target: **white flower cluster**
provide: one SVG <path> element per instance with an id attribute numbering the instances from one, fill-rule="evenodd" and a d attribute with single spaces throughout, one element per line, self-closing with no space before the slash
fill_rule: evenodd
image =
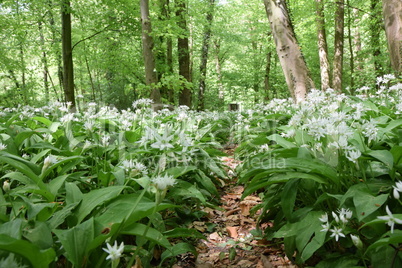
<path id="1" fill-rule="evenodd" d="M 330 237 L 335 237 L 335 240 L 338 241 L 340 236 L 341 237 L 345 237 L 345 234 L 342 232 L 348 222 L 352 217 L 352 212 L 351 210 L 342 208 L 343 209 L 338 210 L 338 215 L 337 213 L 333 211 L 332 213 L 333 221 L 329 222 L 329 218 L 327 213 L 323 214 L 319 219 L 323 224 L 322 225 L 322 232 L 326 232 L 330 231 L 332 233 Z M 334 225 L 333 228 L 332 227 L 331 229 L 332 225 Z"/>
<path id="2" fill-rule="evenodd" d="M 170 175 L 166 174 L 163 176 L 160 175 L 152 179 L 152 181 L 155 186 L 158 190 L 163 191 L 167 189 L 168 187 L 173 186 L 178 182 Z"/>

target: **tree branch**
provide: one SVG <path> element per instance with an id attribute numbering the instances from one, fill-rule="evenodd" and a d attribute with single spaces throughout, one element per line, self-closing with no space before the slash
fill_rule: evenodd
<path id="1" fill-rule="evenodd" d="M 107 26 L 103 29 L 83 39 L 77 42 L 72 46 L 72 50 L 74 50 L 75 47 L 82 42 L 83 42 L 90 39 L 103 32 L 107 31 L 110 25 Z"/>

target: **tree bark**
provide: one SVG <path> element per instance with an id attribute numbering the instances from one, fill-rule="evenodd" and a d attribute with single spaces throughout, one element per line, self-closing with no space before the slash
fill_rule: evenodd
<path id="1" fill-rule="evenodd" d="M 71 111 L 75 111 L 75 107 L 76 105 L 75 101 L 74 86 L 74 78 L 73 59 L 72 50 L 71 27 L 71 6 L 69 0 L 64 0 L 62 4 L 61 12 L 62 16 L 62 47 L 63 69 L 63 84 L 65 99 L 65 101 L 71 103 L 70 107 Z"/>
<path id="2" fill-rule="evenodd" d="M 206 16 L 206 22 L 203 39 L 201 54 L 200 75 L 198 101 L 198 109 L 199 111 L 204 110 L 205 106 L 205 101 L 204 96 L 206 88 L 206 84 L 207 64 L 208 58 L 209 44 L 211 33 L 211 27 L 213 19 L 215 0 L 209 0 L 209 9 Z"/>
<path id="3" fill-rule="evenodd" d="M 380 36 L 382 29 L 378 26 L 382 24 L 381 3 L 377 0 L 371 0 L 371 12 L 370 12 L 372 20 L 370 22 L 370 47 L 372 51 L 373 60 L 374 64 L 374 68 L 375 76 L 378 77 L 384 75 L 382 64 L 380 60 L 381 50 Z"/>
<path id="4" fill-rule="evenodd" d="M 264 100 L 267 101 L 271 98 L 270 97 L 269 95 L 271 91 L 270 80 L 271 62 L 272 53 L 271 51 L 267 53 L 266 58 L 266 64 L 264 80 L 264 87 L 265 93 Z"/>
<path id="5" fill-rule="evenodd" d="M 401 75 L 402 67 L 401 69 L 402 61 L 402 0 L 383 0 L 383 12 L 385 25 L 385 29 L 386 35 L 388 42 L 388 48 L 391 62 L 391 66 L 397 76 Z"/>
<path id="6" fill-rule="evenodd" d="M 290 93 L 295 102 L 298 103 L 304 100 L 307 93 L 311 88 L 314 88 L 314 84 L 309 75 L 309 72 L 298 44 L 288 12 L 285 0 L 264 0 L 264 2 L 268 18 L 270 23 L 273 36 L 275 41 L 276 49 L 285 77 Z"/>
<path id="7" fill-rule="evenodd" d="M 335 17 L 335 34 L 334 49 L 333 72 L 333 83 L 332 88 L 337 92 L 342 92 L 343 60 L 344 38 L 344 0 L 337 0 L 337 7 Z"/>
<path id="8" fill-rule="evenodd" d="M 179 0 L 176 3 L 177 10 L 176 15 L 178 18 L 178 25 L 182 32 L 181 33 L 178 39 L 178 53 L 179 73 L 187 82 L 191 82 L 190 64 L 189 43 L 188 31 L 186 20 L 186 11 L 187 9 L 185 1 Z M 179 105 L 185 105 L 191 108 L 191 89 L 188 87 L 189 83 L 183 83 L 181 91 L 179 95 Z"/>
<path id="9" fill-rule="evenodd" d="M 222 59 L 220 56 L 221 51 L 220 50 L 220 40 L 216 40 L 214 43 L 215 49 L 215 63 L 216 71 L 218 79 L 218 94 L 219 104 L 225 105 L 224 104 L 224 99 L 225 95 L 223 83 L 222 68 Z"/>
<path id="10" fill-rule="evenodd" d="M 157 75 L 155 69 L 155 60 L 153 52 L 154 43 L 151 35 L 152 29 L 150 18 L 149 9 L 149 0 L 141 0 L 140 3 L 141 16 L 142 30 L 142 37 L 143 53 L 145 70 L 145 74 L 146 84 L 150 87 L 151 91 L 150 97 L 153 102 L 153 110 L 160 110 L 162 107 L 161 95 L 159 90 L 156 86 L 157 82 Z"/>
<path id="11" fill-rule="evenodd" d="M 45 93 L 45 100 L 47 104 L 49 101 L 49 83 L 48 79 L 49 71 L 47 56 L 46 50 L 45 47 L 45 39 L 43 33 L 42 21 L 38 21 L 39 35 L 42 52 L 43 73 L 43 78 Z"/>
<path id="12" fill-rule="evenodd" d="M 317 19 L 316 17 L 317 25 L 318 46 L 319 52 L 320 68 L 321 86 L 321 90 L 327 90 L 330 86 L 330 66 L 328 56 L 328 48 L 326 38 L 325 21 L 323 0 L 316 0 L 316 11 Z"/>

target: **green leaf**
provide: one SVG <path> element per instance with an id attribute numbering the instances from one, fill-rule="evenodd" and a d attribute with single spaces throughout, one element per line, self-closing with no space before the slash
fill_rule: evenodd
<path id="1" fill-rule="evenodd" d="M 47 221 L 49 225 L 50 228 L 52 229 L 56 228 L 65 221 L 66 218 L 72 214 L 72 210 L 76 208 L 79 204 L 79 202 L 75 202 L 77 203 L 73 203 L 69 204 L 53 214 L 51 218 Z"/>
<path id="2" fill-rule="evenodd" d="M 163 236 L 163 234 L 157 230 L 151 227 L 149 227 L 143 224 L 137 223 L 135 223 L 125 227 L 124 228 L 121 232 L 122 234 L 133 235 L 143 237 L 150 241 L 151 241 L 168 249 L 170 249 L 171 245 L 167 238 Z"/>
<path id="3" fill-rule="evenodd" d="M 182 176 L 187 173 L 199 169 L 195 166 L 177 166 L 179 167 L 174 167 L 167 169 L 166 168 L 166 173 L 167 173 L 175 178 L 181 177 Z"/>
<path id="4" fill-rule="evenodd" d="M 91 213 L 93 209 L 102 204 L 112 199 L 117 197 L 125 187 L 123 186 L 110 186 L 106 188 L 97 189 L 93 190 L 88 193 L 84 194 L 82 201 L 75 214 L 79 223 L 87 216 Z"/>
<path id="5" fill-rule="evenodd" d="M 194 185 L 184 181 L 178 180 L 175 186 L 170 189 L 169 194 L 171 196 L 178 197 L 176 196 L 181 196 L 185 198 L 185 199 L 196 198 L 202 202 L 204 205 L 206 202 L 205 198 L 203 195 Z"/>
<path id="6" fill-rule="evenodd" d="M 53 239 L 52 232 L 48 225 L 44 222 L 39 221 L 35 221 L 35 227 L 33 228 L 25 228 L 24 233 L 24 237 L 28 239 L 28 240 L 42 249 L 47 249 L 53 247 Z"/>
<path id="7" fill-rule="evenodd" d="M 206 239 L 205 236 L 198 231 L 194 229 L 182 228 L 177 228 L 167 231 L 164 232 L 163 235 L 168 238 L 188 237 L 200 239 Z"/>
<path id="8" fill-rule="evenodd" d="M 40 177 L 42 181 L 55 169 L 61 166 L 63 166 L 60 172 L 61 175 L 63 175 L 76 165 L 83 160 L 83 157 L 79 156 L 71 156 L 73 157 L 68 157 L 56 163 L 49 166 L 40 176 Z"/>
<path id="9" fill-rule="evenodd" d="M 27 259 L 31 264 L 33 268 L 46 268 L 54 261 L 56 256 L 55 251 L 51 248 L 45 250 L 41 250 L 35 245 L 25 240 L 16 239 L 4 234 L 0 234 L 0 249 L 8 252 L 12 252 L 21 256 Z"/>
<path id="10" fill-rule="evenodd" d="M 394 161 L 393 156 L 391 152 L 387 150 L 375 150 L 373 151 L 367 152 L 367 154 L 380 161 L 386 165 L 390 170 L 391 168 L 392 170 Z"/>
<path id="11" fill-rule="evenodd" d="M 88 247 L 94 238 L 94 222 L 92 217 L 90 219 L 70 229 L 65 230 L 55 229 L 53 231 L 60 241 L 66 253 L 65 255 L 68 260 L 73 263 L 75 267 L 82 267 L 84 262 L 87 257 Z"/>
<path id="12" fill-rule="evenodd" d="M 74 183 L 70 182 L 66 182 L 68 183 L 65 183 L 66 195 L 65 201 L 67 205 L 79 202 L 83 199 L 83 195 L 81 191 L 78 186 Z"/>
<path id="13" fill-rule="evenodd" d="M 311 240 L 305 247 L 302 252 L 301 257 L 302 261 L 305 262 L 319 249 L 325 244 L 326 234 L 326 232 L 322 232 L 318 230 L 317 230 L 314 235 L 314 236 Z"/>
<path id="14" fill-rule="evenodd" d="M 154 211 L 155 201 L 149 199 L 145 197 L 141 197 L 137 205 L 133 208 L 135 199 L 136 201 L 140 196 L 139 192 L 134 194 L 121 195 L 111 201 L 99 214 L 95 216 L 97 222 L 101 223 L 104 226 L 109 226 L 114 223 L 118 223 L 123 222 L 126 218 L 127 220 L 125 223 L 129 224 L 140 220 L 151 215 Z M 174 204 L 160 203 L 156 209 L 156 212 L 170 208 L 177 207 Z M 133 211 L 131 215 L 128 215 L 131 210 Z"/>
<path id="15" fill-rule="evenodd" d="M 298 185 L 300 181 L 301 180 L 295 179 L 291 179 L 293 180 L 288 181 L 285 185 L 281 195 L 281 207 L 284 214 L 288 221 L 292 221 L 292 213 L 295 205 L 296 197 L 298 190 Z"/>
<path id="16" fill-rule="evenodd" d="M 292 142 L 290 142 L 278 134 L 275 134 L 268 136 L 268 139 L 275 142 L 284 148 L 288 149 L 296 147 L 296 146 L 297 145 Z"/>
<path id="17" fill-rule="evenodd" d="M 162 253 L 161 258 L 161 266 L 167 258 L 175 257 L 181 254 L 183 254 L 189 252 L 193 253 L 195 256 L 197 253 L 197 252 L 196 248 L 192 245 L 188 243 L 180 243 L 173 245 L 170 250 L 167 250 Z"/>
<path id="18" fill-rule="evenodd" d="M 365 218 L 367 217 L 377 210 L 387 201 L 389 194 L 384 194 L 376 196 L 374 196 L 371 194 L 366 192 L 360 191 L 356 191 L 353 196 L 353 200 L 356 210 L 358 220 L 361 221 Z"/>

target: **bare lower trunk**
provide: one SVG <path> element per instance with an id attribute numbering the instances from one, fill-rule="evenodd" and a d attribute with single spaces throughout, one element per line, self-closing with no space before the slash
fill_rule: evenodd
<path id="1" fill-rule="evenodd" d="M 273 36 L 275 41 L 276 49 L 285 77 L 290 93 L 295 102 L 298 103 L 304 100 L 307 93 L 311 88 L 315 88 L 313 82 L 309 75 L 309 72 L 297 42 L 288 12 L 285 0 L 264 0 L 268 19 L 270 23 Z"/>
<path id="2" fill-rule="evenodd" d="M 269 76 L 270 78 L 271 62 L 272 53 L 268 52 L 266 56 L 266 64 L 264 82 L 264 87 L 265 93 L 264 100 L 267 101 L 271 98 L 270 97 L 269 95 L 271 90 L 270 81 Z"/>
<path id="3" fill-rule="evenodd" d="M 330 86 L 330 66 L 328 58 L 328 51 L 326 37 L 325 23 L 324 8 L 323 0 L 316 0 L 317 27 L 318 44 L 319 54 L 320 65 L 321 85 L 321 90 L 327 90 Z"/>
<path id="4" fill-rule="evenodd" d="M 71 8 L 69 0 L 64 0 L 61 13 L 62 13 L 62 51 L 63 57 L 62 55 L 63 61 L 63 85 L 64 91 L 65 101 L 71 103 L 70 109 L 75 112 L 75 105 L 74 80 L 73 59 L 72 52 L 71 29 Z"/>
<path id="5" fill-rule="evenodd" d="M 191 81 L 190 65 L 189 42 L 187 25 L 185 16 L 186 10 L 186 3 L 182 0 L 177 1 L 177 12 L 176 14 L 179 20 L 178 25 L 183 32 L 182 36 L 178 38 L 178 53 L 179 69 L 179 73 L 187 82 Z M 179 105 L 185 105 L 191 108 L 191 90 L 189 87 L 189 83 L 183 83 L 183 87 L 179 95 Z"/>
<path id="6" fill-rule="evenodd" d="M 388 48 L 390 55 L 391 64 L 392 68 L 397 75 L 400 75 L 402 72 L 402 20 L 402 0 L 383 0 L 383 10 L 385 25 L 385 29 L 388 42 Z"/>
<path id="7" fill-rule="evenodd" d="M 141 0 L 140 3 L 141 14 L 142 32 L 142 38 L 143 52 L 145 69 L 145 73 L 146 85 L 150 86 L 151 92 L 150 97 L 153 101 L 154 110 L 159 110 L 162 106 L 161 95 L 159 90 L 156 86 L 157 82 L 157 76 L 155 70 L 155 60 L 153 52 L 153 48 L 154 44 L 153 39 L 151 35 L 152 29 L 149 12 L 149 0 Z"/>
<path id="8" fill-rule="evenodd" d="M 342 92 L 343 60 L 344 38 L 344 0 L 339 0 L 337 3 L 337 7 L 335 17 L 335 39 L 334 50 L 333 71 L 333 89 L 337 92 Z"/>
<path id="9" fill-rule="evenodd" d="M 205 27 L 202 46 L 201 54 L 200 75 L 198 101 L 198 110 L 204 110 L 205 106 L 204 96 L 206 88 L 206 84 L 207 64 L 208 58 L 209 44 L 211 33 L 211 26 L 213 19 L 213 12 L 214 8 L 215 0 L 209 0 L 210 7 L 206 16 L 207 22 L 206 26 Z"/>
<path id="10" fill-rule="evenodd" d="M 222 60 L 220 56 L 220 40 L 216 40 L 214 43 L 215 47 L 215 66 L 217 74 L 218 80 L 218 96 L 219 102 L 220 104 L 224 104 L 224 97 L 225 95 L 223 83 L 222 68 Z"/>

